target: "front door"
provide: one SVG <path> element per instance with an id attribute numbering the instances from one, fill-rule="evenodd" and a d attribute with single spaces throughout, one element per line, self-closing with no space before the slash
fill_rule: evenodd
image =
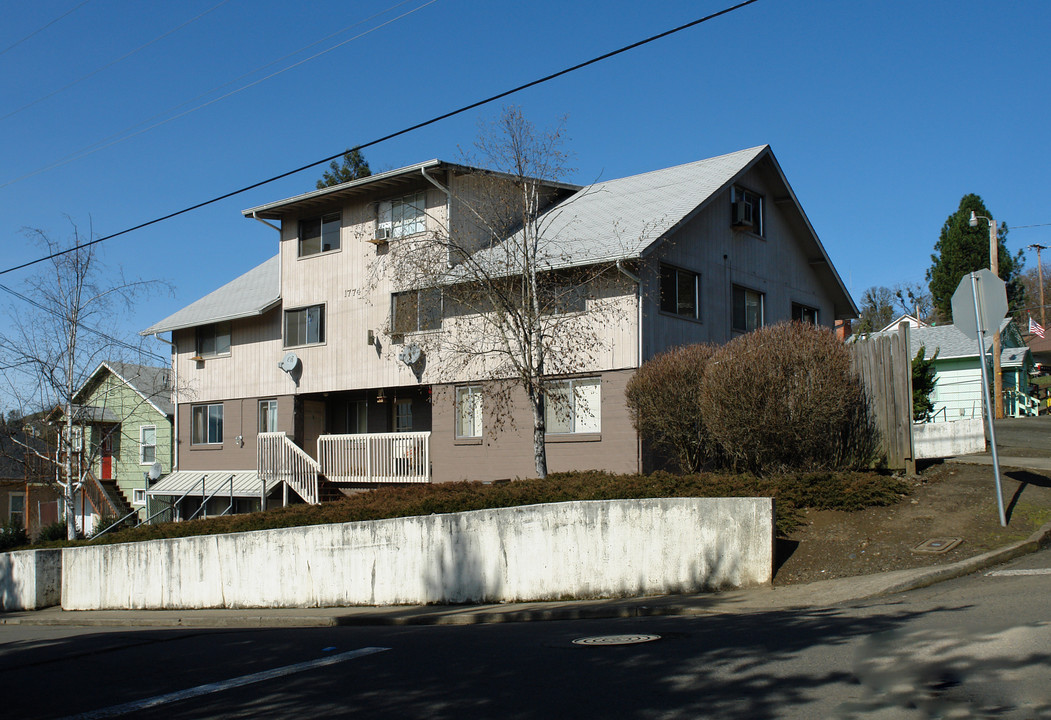
<path id="1" fill-rule="evenodd" d="M 325 431 L 325 405 L 324 401 L 306 400 L 303 403 L 303 442 L 302 449 L 308 453 L 312 458 L 317 459 L 317 439 Z"/>
<path id="2" fill-rule="evenodd" d="M 103 436 L 100 447 L 101 463 L 101 480 L 113 480 L 113 452 L 112 433 L 106 432 Z"/>

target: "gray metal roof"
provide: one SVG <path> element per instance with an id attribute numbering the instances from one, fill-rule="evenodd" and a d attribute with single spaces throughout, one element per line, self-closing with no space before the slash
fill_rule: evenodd
<path id="1" fill-rule="evenodd" d="M 217 498 L 229 497 L 231 492 L 231 477 L 233 481 L 233 496 L 259 498 L 262 486 L 262 481 L 256 471 L 237 471 L 202 470 L 198 471 L 176 471 L 160 479 L 149 488 L 147 495 L 168 496 L 181 496 L 185 494 L 196 497 L 201 497 L 215 493 Z M 277 479 L 271 479 L 266 489 L 268 493 L 281 482 Z M 204 478 L 203 493 L 201 479 Z"/>
<path id="2" fill-rule="evenodd" d="M 976 340 L 971 339 L 954 325 L 943 325 L 921 328 L 909 328 L 909 343 L 910 355 L 914 357 L 921 346 L 925 348 L 925 359 L 930 359 L 937 351 L 939 359 L 948 359 L 974 357 L 979 354 Z M 993 337 L 989 333 L 985 338 L 985 349 L 987 353 L 991 351 Z M 1007 350 L 1019 350 L 1024 355 L 1028 348 L 1004 348 L 1001 354 L 1002 361 Z M 1000 326 L 1001 334 L 1011 321 L 1006 318 Z M 873 333 L 875 337 L 886 333 Z M 1013 352 L 1009 357 L 1015 362 Z"/>
<path id="3" fill-rule="evenodd" d="M 276 306 L 280 301 L 280 256 L 276 255 L 216 290 L 139 333 L 143 335 L 148 335 L 259 315 Z"/>

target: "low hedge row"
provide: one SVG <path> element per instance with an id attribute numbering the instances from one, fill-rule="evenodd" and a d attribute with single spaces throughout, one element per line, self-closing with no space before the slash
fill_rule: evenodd
<path id="1" fill-rule="evenodd" d="M 382 488 L 318 506 L 297 505 L 249 514 L 152 525 L 110 533 L 96 541 L 46 543 L 50 547 L 142 541 L 154 539 L 241 532 L 286 527 L 392 518 L 567 501 L 627 499 L 666 497 L 774 497 L 778 500 L 777 529 L 782 536 L 798 523 L 798 511 L 806 508 L 854 511 L 867 507 L 894 504 L 908 493 L 908 484 L 900 479 L 872 472 L 835 472 L 790 474 L 768 477 L 708 473 L 685 475 L 663 473 L 618 475 L 596 471 L 554 473 L 545 479 L 528 479 L 496 484 L 465 482 Z"/>

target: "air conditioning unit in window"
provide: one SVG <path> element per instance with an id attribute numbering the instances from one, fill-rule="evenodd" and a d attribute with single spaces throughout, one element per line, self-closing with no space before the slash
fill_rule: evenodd
<path id="1" fill-rule="evenodd" d="M 378 245 L 387 243 L 391 238 L 391 227 L 377 227 L 376 229 L 374 238 L 368 242 L 371 242 Z"/>
<path id="2" fill-rule="evenodd" d="M 735 226 L 742 226 L 751 227 L 754 225 L 752 204 L 743 200 L 738 200 L 732 204 L 732 224 Z"/>

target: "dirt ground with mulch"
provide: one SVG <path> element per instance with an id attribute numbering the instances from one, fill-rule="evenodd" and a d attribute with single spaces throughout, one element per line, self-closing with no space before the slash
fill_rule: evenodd
<path id="1" fill-rule="evenodd" d="M 811 511 L 803 513 L 803 523 L 777 544 L 777 565 L 774 586 L 956 562 L 1023 539 L 1051 519 L 1051 473 L 1007 467 L 1001 467 L 1004 502 L 1008 521 L 1007 528 L 1000 525 L 992 466 L 945 463 L 932 464 L 911 480 L 912 493 L 894 506 L 870 508 L 859 512 Z M 960 538 L 958 546 L 941 553 L 918 552 L 914 549 L 929 540 Z"/>

